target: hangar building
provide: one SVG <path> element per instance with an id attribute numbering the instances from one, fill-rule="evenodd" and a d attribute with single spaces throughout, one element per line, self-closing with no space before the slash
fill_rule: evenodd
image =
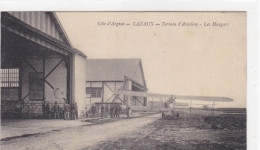
<path id="1" fill-rule="evenodd" d="M 126 104 L 132 107 L 139 106 L 147 106 L 147 101 L 146 97 L 131 97 L 120 95 L 116 95 L 113 93 L 120 90 L 125 91 L 134 91 L 147 92 L 147 88 L 143 71 L 141 59 L 87 59 L 86 79 L 86 99 L 88 106 L 97 103 L 119 103 Z"/>
<path id="2" fill-rule="evenodd" d="M 12 117 L 17 114 L 24 118 L 39 118 L 42 114 L 42 103 L 47 100 L 50 104 L 54 104 L 55 101 L 62 105 L 66 100 L 71 104 L 77 101 L 79 115 L 84 114 L 85 104 L 84 98 L 85 96 L 85 86 L 86 76 L 85 69 L 81 69 L 86 67 L 86 55 L 74 48 L 64 30 L 56 14 L 52 12 L 2 12 L 1 15 L 1 114 L 2 118 L 7 117 Z"/>

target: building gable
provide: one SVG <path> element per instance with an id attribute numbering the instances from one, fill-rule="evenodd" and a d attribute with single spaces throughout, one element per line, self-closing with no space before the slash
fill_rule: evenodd
<path id="1" fill-rule="evenodd" d="M 57 17 L 55 13 L 51 12 L 7 12 L 16 18 L 31 26 L 48 35 L 66 44 L 71 47 L 72 47 L 72 45 L 69 40 L 66 34 Z"/>
<path id="2" fill-rule="evenodd" d="M 138 64 L 136 72 L 134 72 L 131 78 L 145 87 L 146 87 L 146 84 L 143 71 L 142 67 L 141 60 L 140 60 L 139 64 Z"/>
<path id="3" fill-rule="evenodd" d="M 124 77 L 126 76 L 134 80 L 144 87 L 146 87 L 146 85 L 144 77 L 142 68 L 141 59 L 88 59 L 87 62 L 87 81 L 125 81 Z"/>

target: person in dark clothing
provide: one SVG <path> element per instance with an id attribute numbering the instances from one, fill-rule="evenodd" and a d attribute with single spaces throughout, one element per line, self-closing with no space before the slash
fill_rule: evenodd
<path id="1" fill-rule="evenodd" d="M 115 108 L 114 117 L 118 117 L 118 106 L 115 106 Z"/>
<path id="2" fill-rule="evenodd" d="M 121 112 L 122 114 L 122 110 L 121 106 L 118 106 L 118 117 L 120 117 Z"/>
<path id="3" fill-rule="evenodd" d="M 105 116 L 106 118 L 109 112 L 109 110 L 108 105 L 105 105 Z"/>
<path id="4" fill-rule="evenodd" d="M 96 112 L 96 108 L 94 104 L 91 106 L 91 109 L 92 117 L 95 117 Z"/>
<path id="5" fill-rule="evenodd" d="M 85 113 L 85 118 L 89 118 L 88 117 L 89 113 L 88 115 L 88 110 L 86 106 L 85 108 L 86 112 Z"/>
<path id="6" fill-rule="evenodd" d="M 113 105 L 111 105 L 110 108 L 110 115 L 112 119 L 113 117 L 113 113 L 114 115 L 113 109 Z"/>
<path id="7" fill-rule="evenodd" d="M 101 117 L 103 120 L 104 117 L 105 109 L 103 105 L 102 104 L 100 110 L 101 108 Z"/>
<path id="8" fill-rule="evenodd" d="M 54 105 L 51 105 L 50 103 L 50 119 L 54 119 Z"/>
<path id="9" fill-rule="evenodd" d="M 64 119 L 63 112 L 62 106 L 61 108 L 58 104 L 58 106 L 59 118 L 57 119 Z"/>
<path id="10" fill-rule="evenodd" d="M 127 118 L 129 118 L 130 114 L 130 107 L 128 105 L 126 109 Z"/>
<path id="11" fill-rule="evenodd" d="M 164 110 L 162 113 L 162 118 L 166 117 L 165 116 Z"/>
<path id="12" fill-rule="evenodd" d="M 177 113 L 176 118 L 179 119 L 179 113 Z"/>
<path id="13" fill-rule="evenodd" d="M 69 120 L 69 116 L 70 106 L 67 102 L 64 104 L 64 120 Z"/>
<path id="14" fill-rule="evenodd" d="M 75 116 L 77 120 L 78 118 L 78 107 L 76 101 L 75 103 Z"/>
<path id="15" fill-rule="evenodd" d="M 46 119 L 50 119 L 50 105 L 48 101 L 47 100 L 46 108 L 45 106 L 46 115 Z"/>
<path id="16" fill-rule="evenodd" d="M 55 103 L 53 107 L 54 115 L 54 119 L 59 119 L 59 114 L 58 105 L 56 101 L 55 102 Z"/>

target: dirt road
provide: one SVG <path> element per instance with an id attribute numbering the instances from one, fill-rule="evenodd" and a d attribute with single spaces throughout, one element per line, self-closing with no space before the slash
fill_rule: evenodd
<path id="1" fill-rule="evenodd" d="M 146 150 L 195 150 L 242 150 L 246 149 L 246 115 L 225 115 L 209 117 L 204 117 L 196 116 L 171 120 L 171 119 L 160 118 L 160 114 L 156 114 L 137 118 L 118 120 L 117 121 L 108 123 L 77 127 L 54 132 L 47 133 L 42 135 L 37 135 L 33 136 L 16 138 L 9 141 L 1 141 L 2 150 L 18 150 L 22 149 L 35 150 L 44 149 L 53 150 L 61 150 L 65 149 L 72 150 L 86 150 L 91 149 L 98 150 L 102 149 L 109 150 L 117 149 Z"/>
<path id="2" fill-rule="evenodd" d="M 120 121 L 90 126 L 85 126 L 66 129 L 59 131 L 53 131 L 53 132 L 40 135 L 31 136 L 27 137 L 23 137 L 12 139 L 8 141 L 1 141 L 1 149 L 4 150 L 24 150 L 22 149 L 31 150 L 46 150 L 44 149 L 53 150 L 73 150 L 90 148 L 96 144 L 105 141 L 116 138 L 121 138 L 125 135 L 139 129 L 144 126 L 155 121 L 160 118 L 160 114 L 155 114 L 157 115 L 152 115 L 139 118 L 120 120 Z"/>

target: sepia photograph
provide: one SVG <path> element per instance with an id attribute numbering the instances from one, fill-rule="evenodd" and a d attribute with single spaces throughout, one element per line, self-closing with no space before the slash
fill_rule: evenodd
<path id="1" fill-rule="evenodd" d="M 129 150 L 247 150 L 247 11 L 112 11 L 2 11 L 0 16 L 1 22 L 1 150 L 97 150 L 101 149 L 108 150 L 120 149 Z"/>

